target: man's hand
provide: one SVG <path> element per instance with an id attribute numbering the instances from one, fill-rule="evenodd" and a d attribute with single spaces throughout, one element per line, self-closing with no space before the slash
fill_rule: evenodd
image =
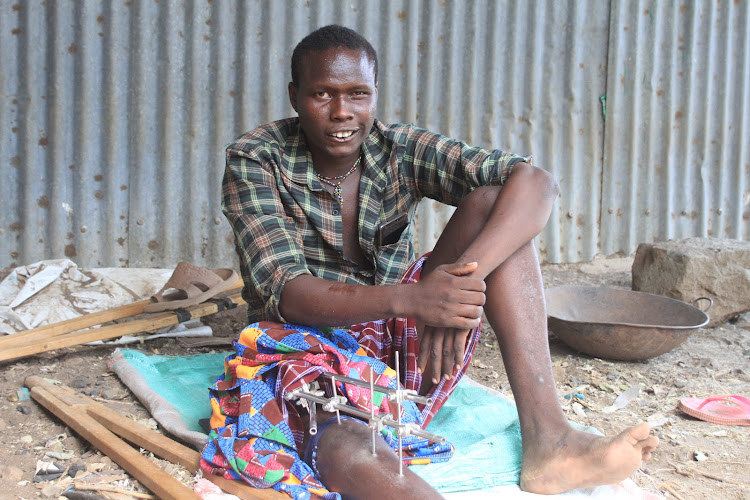
<path id="1" fill-rule="evenodd" d="M 419 288 L 416 319 L 425 325 L 420 338 L 420 350 L 418 358 L 418 368 L 421 373 L 425 372 L 429 361 L 433 382 L 437 383 L 441 376 L 447 379 L 451 378 L 456 370 L 462 367 L 466 339 L 470 331 L 479 326 L 485 301 L 485 284 L 483 280 L 469 276 L 477 269 L 477 262 L 465 264 L 459 263 L 441 265 L 417 284 Z"/>
<path id="2" fill-rule="evenodd" d="M 470 331 L 457 329 L 436 327 L 425 325 L 420 340 L 420 350 L 418 358 L 418 370 L 423 374 L 429 362 L 430 371 L 433 383 L 437 384 L 441 376 L 448 381 L 462 367 L 465 350 L 466 339 Z"/>

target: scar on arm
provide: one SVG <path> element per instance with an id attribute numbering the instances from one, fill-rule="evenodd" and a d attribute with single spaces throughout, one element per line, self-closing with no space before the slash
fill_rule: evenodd
<path id="1" fill-rule="evenodd" d="M 355 294 L 355 290 L 353 285 L 342 283 L 334 283 L 329 286 L 329 291 L 339 293 L 343 295 L 347 295 L 350 296 Z"/>

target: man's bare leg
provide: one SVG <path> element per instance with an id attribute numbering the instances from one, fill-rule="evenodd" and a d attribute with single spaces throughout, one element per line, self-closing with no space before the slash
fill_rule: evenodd
<path id="1" fill-rule="evenodd" d="M 649 459 L 652 451 L 658 444 L 658 439 L 650 435 L 649 425 L 643 423 L 627 429 L 617 436 L 605 438 L 573 429 L 568 422 L 559 404 L 549 351 L 543 285 L 535 248 L 531 242 L 518 250 L 486 277 L 486 296 L 485 313 L 498 339 L 506 369 L 519 412 L 523 442 L 521 486 L 526 491 L 551 494 L 582 487 L 615 483 L 628 477 L 639 467 L 642 459 Z M 437 244 L 422 273 L 428 273 L 440 264 L 454 262 L 482 229 L 497 194 L 491 195 L 491 188 L 480 188 L 467 198 L 455 212 Z"/>
<path id="2" fill-rule="evenodd" d="M 377 456 L 372 455 L 371 442 L 371 430 L 367 426 L 351 421 L 343 420 L 340 424 L 335 423 L 326 428 L 320 439 L 318 447 L 317 469 L 320 473 L 322 481 L 329 490 L 339 492 L 344 499 L 422 499 L 429 500 L 443 498 L 428 484 L 407 467 L 403 468 L 403 476 L 399 476 L 398 456 L 380 437 L 376 441 Z"/>

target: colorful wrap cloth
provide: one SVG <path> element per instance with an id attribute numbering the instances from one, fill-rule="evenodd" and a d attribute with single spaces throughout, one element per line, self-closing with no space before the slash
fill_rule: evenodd
<path id="1" fill-rule="evenodd" d="M 397 318 L 356 325 L 347 330 L 320 329 L 270 322 L 255 323 L 245 328 L 234 343 L 235 353 L 225 358 L 225 372 L 210 389 L 212 411 L 211 432 L 202 454 L 201 465 L 204 471 L 231 479 L 240 479 L 257 488 L 273 488 L 297 499 L 307 499 L 314 495 L 327 499 L 338 499 L 339 495 L 327 490 L 310 466 L 301 459 L 305 428 L 298 406 L 284 398 L 285 394 L 316 380 L 328 397 L 334 396 L 330 379 L 319 376 L 325 372 L 361 380 L 369 384 L 371 369 L 377 385 L 397 389 L 399 385 L 394 369 L 396 352 L 399 353 L 404 388 L 418 391 L 422 376 L 417 373 L 418 338 L 414 320 Z M 402 422 L 426 426 L 451 393 L 469 365 L 479 334 L 478 328 L 469 336 L 462 370 L 450 381 L 441 380 L 431 393 L 433 404 L 424 407 L 405 400 L 400 407 Z M 389 412 L 397 421 L 399 407 L 377 391 L 371 399 L 370 389 L 336 381 L 336 394 L 345 396 L 349 404 L 369 413 L 374 405 L 375 414 Z M 402 438 L 405 464 L 446 461 L 454 454 L 451 444 L 432 444 L 414 435 Z M 409 283 L 418 281 L 424 257 L 413 264 L 403 281 Z M 398 437 L 393 428 L 385 427 L 381 435 L 394 450 L 398 450 Z"/>

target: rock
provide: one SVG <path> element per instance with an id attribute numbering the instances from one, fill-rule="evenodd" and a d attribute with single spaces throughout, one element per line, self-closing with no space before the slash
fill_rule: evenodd
<path id="1" fill-rule="evenodd" d="M 116 399 L 119 395 L 119 391 L 115 389 L 106 389 L 102 392 L 102 396 L 104 399 L 111 400 Z"/>
<path id="2" fill-rule="evenodd" d="M 60 496 L 63 490 L 62 484 L 51 483 L 44 486 L 41 490 L 41 496 L 44 498 L 56 498 Z"/>
<path id="3" fill-rule="evenodd" d="M 746 329 L 750 329 L 750 313 L 744 313 L 738 317 L 736 322 L 734 324 L 736 327 Z"/>
<path id="4" fill-rule="evenodd" d="M 709 327 L 720 324 L 744 312 L 750 311 L 750 242 L 737 240 L 709 238 L 689 238 L 651 244 L 640 244 L 636 252 L 632 268 L 632 286 L 634 290 L 666 296 L 691 304 L 700 297 L 707 297 L 713 300 L 713 305 L 707 313 L 710 317 Z M 705 310 L 703 300 L 695 305 Z"/>
<path id="5" fill-rule="evenodd" d="M 0 464 L 0 478 L 4 479 L 10 482 L 16 483 L 22 480 L 23 476 L 23 472 L 22 469 L 13 466 Z"/>
<path id="6" fill-rule="evenodd" d="M 82 389 L 86 388 L 91 385 L 91 380 L 89 376 L 85 375 L 78 375 L 72 380 L 68 383 L 69 387 L 77 389 Z"/>

